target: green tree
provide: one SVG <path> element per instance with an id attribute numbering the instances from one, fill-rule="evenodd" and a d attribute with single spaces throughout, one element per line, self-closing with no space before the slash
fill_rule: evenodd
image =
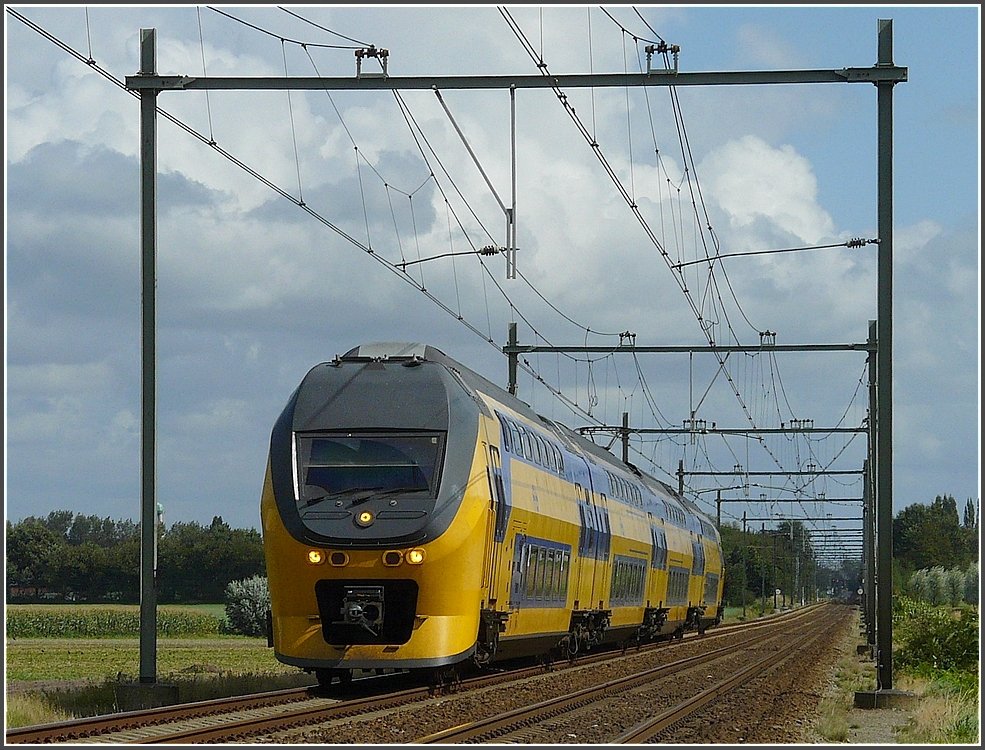
<path id="1" fill-rule="evenodd" d="M 116 521 L 109 517 L 101 518 L 95 515 L 88 515 L 76 514 L 67 533 L 67 538 L 70 544 L 81 544 L 89 542 L 101 547 L 109 547 L 138 531 L 137 525 L 130 519 Z"/>
<path id="2" fill-rule="evenodd" d="M 105 590 L 98 596 L 126 603 L 135 603 L 139 601 L 140 540 L 135 523 L 131 532 L 111 545 L 107 547 L 106 574 L 104 582 Z"/>
<path id="3" fill-rule="evenodd" d="M 964 600 L 970 604 L 977 606 L 979 603 L 979 567 L 978 563 L 972 563 L 966 572 L 965 579 L 965 585 Z"/>
<path id="4" fill-rule="evenodd" d="M 52 530 L 43 520 L 31 516 L 15 524 L 8 521 L 6 528 L 6 558 L 8 583 L 27 587 L 47 587 L 58 581 L 52 572 L 52 563 L 59 558 L 59 552 L 66 547 L 64 539 Z"/>
<path id="5" fill-rule="evenodd" d="M 227 585 L 232 581 L 250 578 L 255 575 L 266 575 L 261 535 L 254 529 L 233 529 L 217 515 L 207 529 L 196 522 L 174 524 L 159 538 L 158 581 L 160 600 L 164 602 L 223 602 Z M 202 571 L 208 571 L 209 575 L 202 575 Z"/>
<path id="6" fill-rule="evenodd" d="M 86 542 L 79 545 L 65 545 L 52 562 L 52 572 L 57 585 L 57 590 L 64 594 L 72 594 L 86 601 L 99 598 L 105 593 L 109 558 L 108 550 L 91 542 Z"/>
<path id="7" fill-rule="evenodd" d="M 44 524 L 55 534 L 63 539 L 67 539 L 69 529 L 72 523 L 74 512 L 65 510 L 51 511 L 44 520 Z"/>
<path id="8" fill-rule="evenodd" d="M 213 571 L 214 560 L 209 559 L 206 531 L 198 522 L 176 522 L 159 538 L 158 565 L 158 591 L 161 602 L 176 602 L 209 601 L 202 596 L 208 584 L 205 579 L 213 577 L 202 575 L 202 571 Z"/>
<path id="9" fill-rule="evenodd" d="M 893 522 L 893 543 L 894 555 L 901 560 L 907 570 L 941 567 L 948 569 L 955 567 L 964 567 L 975 558 L 969 547 L 967 536 L 961 529 L 955 498 L 945 495 L 936 497 L 931 505 L 913 504 L 899 512 Z"/>

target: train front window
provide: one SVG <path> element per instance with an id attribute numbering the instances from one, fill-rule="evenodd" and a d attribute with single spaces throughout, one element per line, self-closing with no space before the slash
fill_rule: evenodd
<path id="1" fill-rule="evenodd" d="M 298 474 L 300 487 L 299 499 L 303 505 L 333 496 L 389 494 L 409 494 L 436 497 L 444 440 L 442 434 L 367 434 L 346 433 L 298 436 Z"/>

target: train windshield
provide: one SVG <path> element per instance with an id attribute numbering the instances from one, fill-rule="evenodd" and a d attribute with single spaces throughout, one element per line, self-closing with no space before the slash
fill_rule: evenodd
<path id="1" fill-rule="evenodd" d="M 305 504 L 327 497 L 361 493 L 417 494 L 436 497 L 444 439 L 440 433 L 416 434 L 322 434 L 314 436 L 298 436 L 298 461 L 300 500 Z"/>

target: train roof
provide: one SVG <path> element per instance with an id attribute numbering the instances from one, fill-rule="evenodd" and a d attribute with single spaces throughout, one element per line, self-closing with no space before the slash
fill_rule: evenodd
<path id="1" fill-rule="evenodd" d="M 632 464 L 623 463 L 621 459 L 569 427 L 540 415 L 528 404 L 493 382 L 434 347 L 420 342 L 372 342 L 355 347 L 339 357 L 342 361 L 427 361 L 439 364 L 454 370 L 468 387 L 487 393 L 528 418 L 558 432 L 578 449 L 607 464 L 621 467 L 638 478 L 658 494 L 667 496 L 682 503 L 687 510 L 707 519 L 706 515 L 692 503 L 680 497 L 676 491 L 664 482 L 642 471 Z"/>

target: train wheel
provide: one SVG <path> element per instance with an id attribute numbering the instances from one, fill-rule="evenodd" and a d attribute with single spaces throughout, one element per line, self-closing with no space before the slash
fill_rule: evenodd
<path id="1" fill-rule="evenodd" d="M 579 649 L 578 638 L 570 634 L 561 641 L 565 649 L 569 662 L 574 662 Z"/>
<path id="2" fill-rule="evenodd" d="M 434 668 L 430 670 L 428 675 L 429 689 L 429 695 L 434 696 L 454 692 L 461 680 L 459 672 L 455 665 L 450 666 Z"/>
<path id="3" fill-rule="evenodd" d="M 494 641 L 491 643 L 486 643 L 481 641 L 477 641 L 476 648 L 472 658 L 475 665 L 481 669 L 488 667 L 495 655 L 499 641 Z"/>
<path id="4" fill-rule="evenodd" d="M 332 684 L 333 678 L 337 678 L 340 689 L 350 686 L 353 678 L 351 670 L 345 669 L 316 669 L 315 674 L 320 687 L 327 688 Z"/>

